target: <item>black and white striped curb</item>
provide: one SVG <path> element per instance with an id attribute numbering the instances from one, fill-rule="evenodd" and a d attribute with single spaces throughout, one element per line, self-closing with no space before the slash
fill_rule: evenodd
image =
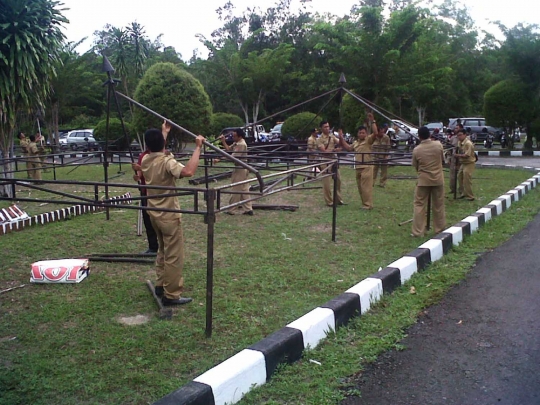
<path id="1" fill-rule="evenodd" d="M 41 214 L 39 214 L 14 222 L 4 223 L 0 225 L 0 236 L 14 231 L 18 231 L 34 225 L 42 225 L 66 219 L 67 218 L 92 212 L 101 211 L 105 209 L 105 207 L 86 205 L 75 205 L 70 207 L 60 209 Z M 110 198 L 110 204 L 114 205 L 127 204 L 132 203 L 130 191 L 122 195 Z"/>
<path id="2" fill-rule="evenodd" d="M 525 151 L 520 150 L 516 150 L 492 151 L 481 150 L 476 152 L 479 156 L 502 157 L 540 157 L 540 151 L 525 150 Z"/>
<path id="3" fill-rule="evenodd" d="M 502 214 L 534 188 L 538 187 L 540 180 L 540 168 L 536 168 L 537 174 L 475 212 L 376 273 L 368 277 L 333 299 L 237 354 L 199 376 L 189 383 L 157 401 L 154 405 L 221 405 L 237 403 L 250 389 L 267 383 L 280 363 L 292 363 L 300 359 L 304 350 L 308 348 L 314 348 L 325 338 L 328 333 L 348 323 L 350 319 L 368 311 L 372 305 L 378 302 L 384 294 L 388 294 L 402 285 L 416 273 L 423 270 L 430 264 L 442 258 L 452 247 L 460 244 L 467 236 L 471 235 L 493 218 Z"/>

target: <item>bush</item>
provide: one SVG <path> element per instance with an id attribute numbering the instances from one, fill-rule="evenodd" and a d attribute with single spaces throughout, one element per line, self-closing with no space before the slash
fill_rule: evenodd
<path id="1" fill-rule="evenodd" d="M 120 119 L 116 118 L 111 118 L 109 122 L 109 141 L 112 141 L 125 136 Z M 97 124 L 94 130 L 94 138 L 99 141 L 105 141 L 106 133 L 106 120 L 100 120 Z M 124 122 L 130 143 L 134 135 L 134 131 L 130 123 Z"/>
<path id="2" fill-rule="evenodd" d="M 515 128 L 516 123 L 521 124 L 525 124 L 531 122 L 534 118 L 534 103 L 527 87 L 524 83 L 514 79 L 509 79 L 499 82 L 486 91 L 484 98 L 484 115 L 488 125 L 499 127 L 503 127 L 511 129 Z"/>
<path id="3" fill-rule="evenodd" d="M 233 114 L 225 113 L 218 113 L 212 114 L 211 124 L 209 130 L 209 135 L 218 136 L 222 130 L 227 127 L 243 127 L 246 123 L 238 116 Z"/>
<path id="4" fill-rule="evenodd" d="M 134 99 L 145 106 L 195 134 L 209 134 L 212 111 L 212 107 L 208 96 L 201 83 L 189 73 L 172 63 L 157 63 L 148 69 L 139 83 L 135 92 Z M 143 133 L 149 128 L 161 128 L 162 120 L 136 107 L 133 116 L 133 125 L 138 132 Z M 169 137 L 185 140 L 193 138 L 173 127 Z"/>
<path id="5" fill-rule="evenodd" d="M 319 122 L 321 121 L 320 116 L 318 119 L 316 114 L 309 112 L 303 112 L 294 115 L 286 119 L 281 129 L 282 136 L 292 136 L 298 139 L 307 139 L 310 135 L 312 129 L 319 126 Z"/>

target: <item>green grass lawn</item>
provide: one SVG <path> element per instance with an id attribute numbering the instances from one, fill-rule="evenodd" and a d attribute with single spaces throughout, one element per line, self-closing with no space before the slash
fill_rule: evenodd
<path id="1" fill-rule="evenodd" d="M 220 362 L 322 304 L 421 244 L 422 240 L 410 238 L 410 226 L 398 227 L 398 223 L 411 218 L 414 183 L 412 168 L 390 168 L 389 175 L 403 178 L 389 180 L 386 189 L 374 187 L 375 210 L 362 212 L 352 169 L 342 168 L 343 196 L 348 205 L 338 208 L 337 243 L 331 242 L 331 208 L 325 207 L 321 189 L 283 192 L 264 199 L 260 203 L 300 205 L 298 212 L 257 211 L 253 217 L 218 215 L 215 244 L 214 337 L 205 339 L 206 227 L 200 215 L 183 215 L 186 242 L 185 295 L 195 298 L 191 304 L 175 310 L 172 322 L 159 320 L 156 306 L 144 283 L 155 278 L 152 265 L 92 262 L 90 276 L 79 285 L 28 285 L 31 263 L 49 258 L 79 257 L 91 253 L 146 251 L 146 237 L 136 237 L 136 210 L 111 210 L 109 222 L 102 213 L 88 214 L 71 220 L 31 228 L 1 237 L 0 290 L 22 284 L 27 286 L 0 295 L 0 404 L 146 404 L 159 399 Z M 286 367 L 268 384 L 245 397 L 245 404 L 334 403 L 347 393 L 347 377 L 382 350 L 395 346 L 405 329 L 425 306 L 437 300 L 449 286 L 461 279 L 474 262 L 477 255 L 496 246 L 523 227 L 538 210 L 538 192 L 534 191 L 501 217 L 494 219 L 456 250 L 413 279 L 418 293 L 410 296 L 406 287 L 385 298 L 373 311 L 330 337 L 317 349 L 306 354 L 305 359 L 316 358 L 323 366 L 305 361 Z M 529 171 L 480 169 L 475 172 L 474 186 L 478 201 L 447 200 L 447 225 L 452 225 L 533 175 Z M 102 167 L 82 167 L 67 175 L 67 169 L 59 169 L 59 178 L 75 180 L 102 180 Z M 59 208 L 32 203 L 20 203 L 30 215 Z M 122 319 L 144 315 L 149 321 L 138 325 L 127 325 Z M 93 189 L 62 186 L 65 190 L 93 194 Z M 130 171 L 111 181 L 132 183 Z M 41 193 L 20 188 L 18 195 Z"/>

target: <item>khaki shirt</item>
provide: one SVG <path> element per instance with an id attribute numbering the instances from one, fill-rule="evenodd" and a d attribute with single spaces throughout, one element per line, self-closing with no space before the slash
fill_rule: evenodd
<path id="1" fill-rule="evenodd" d="M 369 135 L 363 140 L 358 139 L 354 141 L 353 146 L 354 152 L 359 153 L 363 153 L 355 155 L 356 168 L 364 168 L 369 167 L 372 165 L 361 164 L 362 161 L 367 163 L 372 161 L 372 156 L 371 154 L 372 150 L 372 146 L 375 140 L 375 135 Z"/>
<path id="2" fill-rule="evenodd" d="M 39 149 L 36 143 L 34 142 L 29 142 L 27 148 L 29 155 L 33 156 L 37 156 L 39 153 Z"/>
<path id="3" fill-rule="evenodd" d="M 468 137 L 466 137 L 463 141 L 458 143 L 458 147 L 459 147 L 461 151 L 460 153 L 467 155 L 466 157 L 460 157 L 459 159 L 460 163 L 464 164 L 475 163 L 476 161 L 474 145 Z"/>
<path id="4" fill-rule="evenodd" d="M 374 140 L 372 147 L 372 151 L 382 153 L 380 154 L 374 154 L 373 157 L 375 160 L 386 159 L 388 155 L 381 154 L 384 152 L 388 152 L 391 148 L 390 143 L 390 139 L 388 135 L 385 134 L 381 137 L 376 136 L 375 135 Z"/>
<path id="5" fill-rule="evenodd" d="M 331 152 L 339 146 L 340 141 L 336 136 L 332 134 L 326 135 L 322 133 L 316 142 L 317 150 L 322 151 Z M 336 158 L 335 154 L 326 153 L 322 155 L 323 158 L 332 159 Z"/>
<path id="6" fill-rule="evenodd" d="M 176 179 L 181 178 L 181 172 L 184 167 L 181 163 L 177 162 L 172 155 L 166 155 L 162 152 L 151 152 L 142 159 L 141 165 L 141 169 L 147 185 L 160 186 L 176 187 Z M 180 204 L 177 196 L 171 197 L 164 197 L 147 199 L 148 207 L 167 209 L 175 209 L 180 210 Z M 151 217 L 161 220 L 171 220 L 182 217 L 180 213 L 157 211 L 147 211 Z M 163 194 L 171 194 L 176 192 L 173 190 L 147 189 L 147 196 Z"/>
<path id="7" fill-rule="evenodd" d="M 20 144 L 22 152 L 23 153 L 28 153 L 28 147 L 30 142 L 28 138 L 25 138 L 20 140 Z"/>
<path id="8" fill-rule="evenodd" d="M 307 141 L 307 151 L 309 152 L 313 152 L 317 151 L 317 142 L 318 138 L 316 137 L 310 136 Z"/>
<path id="9" fill-rule="evenodd" d="M 241 141 L 236 142 L 231 145 L 232 152 L 231 155 L 236 158 L 238 159 L 245 160 L 246 157 L 247 159 L 247 145 L 244 139 L 239 140 Z"/>
<path id="10" fill-rule="evenodd" d="M 413 151 L 412 164 L 418 173 L 417 186 L 437 186 L 444 185 L 444 177 L 442 165 L 444 157 L 442 143 L 428 139 L 422 141 Z"/>

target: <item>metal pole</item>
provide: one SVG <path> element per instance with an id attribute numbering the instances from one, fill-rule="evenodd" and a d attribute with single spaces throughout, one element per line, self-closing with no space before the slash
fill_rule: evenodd
<path id="1" fill-rule="evenodd" d="M 360 102 L 374 111 L 392 122 L 394 122 L 394 120 L 380 111 L 374 104 L 370 103 L 367 102 L 357 95 L 350 91 L 344 88 L 343 89 L 344 91 Z M 417 139 L 419 139 L 417 135 L 412 134 L 408 129 L 404 128 L 400 125 L 398 125 L 400 128 L 410 135 Z"/>
<path id="2" fill-rule="evenodd" d="M 212 160 L 210 159 L 208 159 L 205 155 L 204 162 L 205 180 L 205 188 L 207 189 L 209 188 L 208 171 L 208 162 Z M 206 155 L 206 147 L 207 146 L 203 145 L 203 154 Z"/>
<path id="3" fill-rule="evenodd" d="M 337 189 L 338 185 L 337 178 L 338 162 L 336 161 L 333 165 L 332 173 L 333 172 L 332 178 L 334 182 L 333 191 L 333 204 L 332 211 L 333 209 L 332 226 L 332 241 L 336 243 L 336 234 L 337 212 Z"/>
<path id="4" fill-rule="evenodd" d="M 264 188 L 264 183 L 260 174 L 259 171 L 254 168 L 243 161 L 231 155 L 214 145 L 206 141 L 205 140 L 204 144 L 228 160 L 233 162 L 238 165 L 246 169 L 250 172 L 254 174 L 257 179 L 262 191 Z M 146 111 L 155 116 L 166 121 L 172 126 L 173 126 L 196 139 L 197 135 L 170 120 L 158 113 L 141 104 L 127 96 L 121 93 L 116 91 L 116 95 L 117 94 L 127 100 L 131 103 Z"/>
<path id="5" fill-rule="evenodd" d="M 108 144 L 109 132 L 110 110 L 110 106 L 111 88 L 113 84 L 109 82 L 107 88 L 107 103 L 106 126 L 106 132 L 105 151 L 105 155 L 103 164 L 104 170 L 104 182 L 108 184 Z M 109 189 L 107 184 L 105 187 L 105 199 L 109 201 Z M 109 207 L 106 207 L 106 220 L 110 220 L 110 211 Z"/>
<path id="6" fill-rule="evenodd" d="M 207 229 L 207 273 L 206 296 L 206 325 L 205 334 L 207 338 L 211 338 L 212 332 L 213 286 L 214 256 L 214 236 L 215 214 L 215 207 L 216 191 L 210 188 L 207 192 L 207 213 L 206 217 Z"/>

